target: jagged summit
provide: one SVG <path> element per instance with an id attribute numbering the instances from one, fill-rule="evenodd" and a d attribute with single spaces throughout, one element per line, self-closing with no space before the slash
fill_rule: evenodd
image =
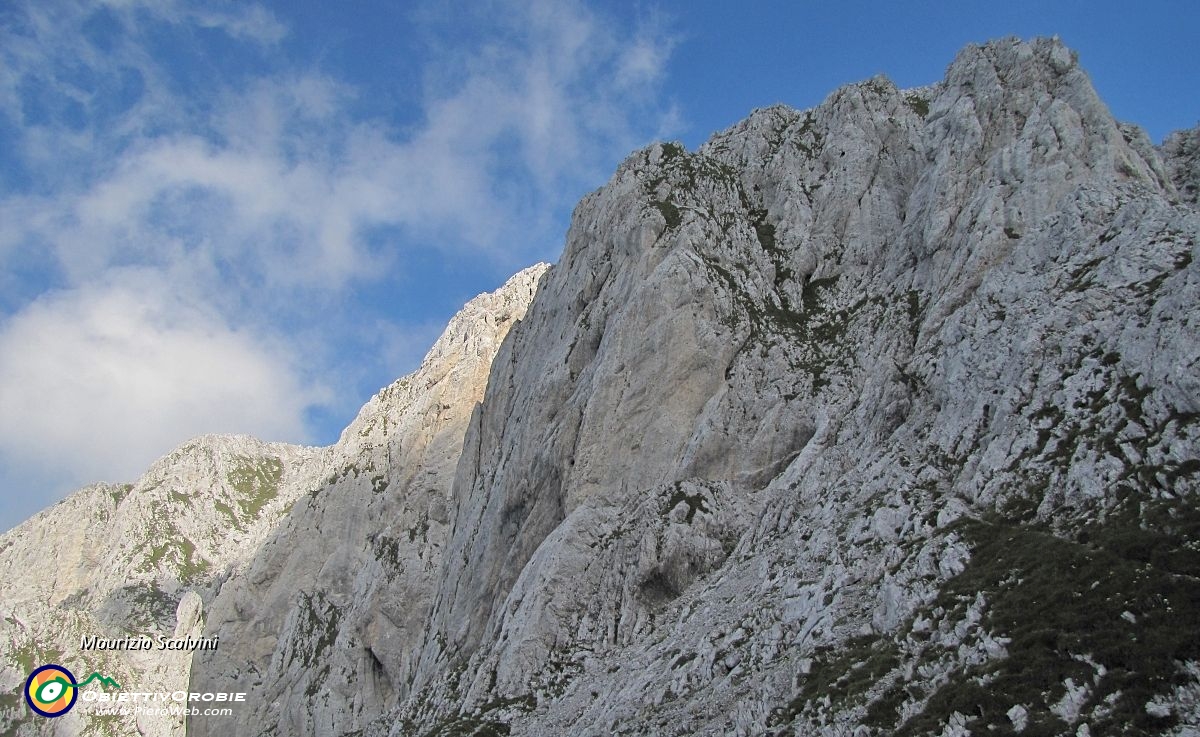
<path id="1" fill-rule="evenodd" d="M 452 319 L 426 355 L 416 373 L 428 382 L 442 380 L 446 372 L 461 369 L 473 357 L 494 353 L 496 346 L 492 344 L 504 335 L 511 320 L 517 319 L 533 296 L 540 278 L 550 268 L 549 264 L 540 263 L 522 270 L 511 277 L 496 291 L 479 295 L 468 302 Z M 405 387 L 412 385 L 414 376 L 405 376 L 383 389 L 368 401 L 341 435 L 337 445 L 349 448 L 356 442 L 354 438 L 370 434 L 375 426 L 384 427 L 380 415 L 389 404 L 398 410 L 395 400 Z M 401 400 L 400 407 L 408 404 Z"/>
<path id="2" fill-rule="evenodd" d="M 937 84 L 901 91 L 883 77 L 842 87 L 813 109 L 763 108 L 695 150 L 659 143 L 628 156 L 608 184 L 579 203 L 559 264 L 522 275 L 450 326 L 419 371 L 374 397 L 322 463 L 322 480 L 299 497 L 245 564 L 205 592 L 203 631 L 223 645 L 192 660 L 191 690 L 246 688 L 263 707 L 235 714 L 237 734 L 393 735 L 490 734 L 758 735 L 1189 734 L 1200 727 L 1200 649 L 1192 635 L 1200 593 L 1194 545 L 1200 438 L 1197 239 L 1195 130 L 1154 147 L 1137 127 L 1113 120 L 1071 51 L 1056 40 L 1003 40 L 963 49 Z M 193 718 L 191 735 L 228 734 L 229 721 Z"/>

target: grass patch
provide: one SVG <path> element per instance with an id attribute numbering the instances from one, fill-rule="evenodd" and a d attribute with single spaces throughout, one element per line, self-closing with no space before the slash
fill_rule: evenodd
<path id="1" fill-rule="evenodd" d="M 918 339 L 921 325 L 921 306 L 920 293 L 915 290 L 908 290 L 905 294 L 910 335 L 913 344 L 915 345 Z"/>
<path id="2" fill-rule="evenodd" d="M 226 475 L 229 484 L 237 494 L 236 500 L 243 517 L 255 518 L 266 504 L 278 496 L 279 486 L 283 471 L 283 464 L 280 458 L 274 457 L 256 460 L 242 457 L 238 464 Z"/>
<path id="3" fill-rule="evenodd" d="M 338 635 L 342 610 L 319 593 L 312 595 L 302 593 L 299 605 L 296 645 L 292 658 L 299 657 L 304 668 L 315 665 L 325 651 L 332 647 Z M 314 677 L 310 683 L 310 687 L 315 689 L 322 679 Z"/>
<path id="4" fill-rule="evenodd" d="M 536 697 L 530 693 L 524 694 L 512 697 L 497 697 L 487 702 L 480 707 L 480 710 L 485 713 L 502 709 L 508 709 L 515 708 L 526 712 L 534 710 L 537 704 Z"/>
<path id="5" fill-rule="evenodd" d="M 192 583 L 208 573 L 212 565 L 197 553 L 195 544 L 189 539 L 178 535 L 177 531 L 171 530 L 172 534 L 165 535 L 166 541 L 156 545 L 149 543 L 149 552 L 145 561 L 139 568 L 143 571 L 150 571 L 164 563 L 174 570 L 181 583 Z"/>
<path id="6" fill-rule="evenodd" d="M 403 569 L 400 556 L 399 541 L 386 535 L 378 535 L 371 543 L 373 554 L 389 574 L 397 573 Z"/>
<path id="7" fill-rule="evenodd" d="M 63 651 L 52 648 L 42 648 L 32 641 L 27 641 L 16 646 L 10 653 L 9 657 L 17 665 L 19 670 L 27 676 L 35 668 L 48 663 L 61 663 L 64 654 Z"/>
<path id="8" fill-rule="evenodd" d="M 669 162 L 675 159 L 683 157 L 687 153 L 685 148 L 679 142 L 666 142 L 661 145 L 663 163 Z"/>
<path id="9" fill-rule="evenodd" d="M 998 734 L 1013 733 L 1005 712 L 1017 703 L 1029 710 L 1027 734 L 1061 733 L 1067 726 L 1048 708 L 1064 697 L 1064 679 L 1091 687 L 1081 711 L 1096 734 L 1158 734 L 1177 723 L 1174 715 L 1162 718 L 1147 714 L 1145 704 L 1155 696 L 1168 693 L 1185 681 L 1177 663 L 1200 658 L 1200 639 L 1195 638 L 1195 623 L 1200 621 L 1200 559 L 1195 542 L 1200 534 L 1200 512 L 1186 505 L 1127 501 L 1104 524 L 1089 523 L 1072 540 L 1057 536 L 1042 527 L 997 520 L 960 522 L 958 529 L 975 548 L 966 569 L 943 587 L 937 605 L 959 611 L 982 590 L 990 603 L 981 625 L 994 636 L 1009 638 L 1008 657 L 970 667 L 957 674 L 930 698 L 923 712 L 901 726 L 898 736 L 936 733 L 954 711 L 976 716 Z M 1094 683 L 1095 670 L 1082 657 L 1103 665 L 1107 672 Z"/>
<path id="10" fill-rule="evenodd" d="M 884 637 L 873 635 L 854 637 L 839 647 L 819 648 L 809 673 L 805 676 L 796 695 L 784 706 L 776 709 L 768 719 L 768 727 L 789 724 L 810 702 L 828 696 L 832 705 L 845 707 L 854 700 L 862 698 L 870 688 L 900 665 L 898 645 Z"/>
<path id="11" fill-rule="evenodd" d="M 176 599 L 161 589 L 154 580 L 147 584 L 132 586 L 128 589 L 129 600 L 134 606 L 130 607 L 130 620 L 144 629 L 161 625 L 173 625 L 178 602 Z"/>
<path id="12" fill-rule="evenodd" d="M 929 110 L 929 100 L 914 93 L 905 96 L 905 102 L 916 114 L 923 118 L 927 117 Z"/>
<path id="13" fill-rule="evenodd" d="M 115 505 L 119 505 L 126 498 L 133 488 L 133 484 L 123 484 L 111 487 L 107 490 L 113 500 Z"/>
<path id="14" fill-rule="evenodd" d="M 802 306 L 805 313 L 810 315 L 821 311 L 820 291 L 834 288 L 839 278 L 838 274 L 830 277 L 820 278 L 810 278 L 804 282 L 801 295 Z"/>
<path id="15" fill-rule="evenodd" d="M 239 530 L 243 528 L 236 514 L 231 506 L 220 499 L 214 500 L 214 508 L 219 513 L 228 521 L 230 526 Z"/>
<path id="16" fill-rule="evenodd" d="M 481 719 L 468 716 L 457 716 L 442 721 L 436 725 L 429 731 L 424 733 L 423 737 L 503 737 L 510 734 L 510 728 L 508 724 L 498 721 Z"/>
<path id="17" fill-rule="evenodd" d="M 679 210 L 677 206 L 669 201 L 654 200 L 650 204 L 657 209 L 664 219 L 667 229 L 672 229 L 677 227 L 682 223 L 682 218 Z"/>
<path id="18" fill-rule="evenodd" d="M 28 724 L 32 725 L 34 719 L 40 719 L 26 706 L 22 693 L 18 690 L 0 694 L 0 729 L 6 734 L 18 734 L 18 730 Z M 31 729 L 30 734 L 37 732 Z"/>
<path id="19" fill-rule="evenodd" d="M 688 508 L 686 515 L 686 523 L 691 524 L 697 512 L 709 513 L 711 512 L 702 493 L 690 494 L 686 493 L 681 484 L 676 484 L 673 493 L 664 506 L 661 513 L 665 516 L 681 503 L 685 503 Z"/>

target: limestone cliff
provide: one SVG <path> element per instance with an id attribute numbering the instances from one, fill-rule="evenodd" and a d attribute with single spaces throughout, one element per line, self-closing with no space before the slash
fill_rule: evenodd
<path id="1" fill-rule="evenodd" d="M 410 694 L 368 734 L 849 734 L 958 734 L 1025 729 L 1058 735 L 1195 728 L 1198 649 L 1189 633 L 1199 594 L 1195 549 L 1198 397 L 1195 252 L 1200 218 L 1184 191 L 1195 162 L 1186 140 L 1159 153 L 1138 128 L 1114 121 L 1070 51 L 1055 40 L 1003 41 L 963 50 L 936 86 L 904 92 L 882 77 L 839 90 L 814 110 L 764 109 L 690 153 L 671 143 L 639 151 L 578 208 L 563 256 L 502 348 L 458 466 L 444 565 Z"/>
<path id="2" fill-rule="evenodd" d="M 356 731 L 407 695 L 431 600 L 439 584 L 452 501 L 449 493 L 469 420 L 483 396 L 493 358 L 505 335 L 522 317 L 547 267 L 541 264 L 518 273 L 496 292 L 472 299 L 451 322 L 416 372 L 395 382 L 369 401 L 329 453 L 327 477 L 299 500 L 285 521 L 257 552 L 243 575 L 226 580 L 208 610 L 206 633 L 221 636 L 221 649 L 195 655 L 191 690 L 242 690 L 259 708 L 238 710 L 233 719 L 194 720 L 188 734 L 341 734 Z"/>
<path id="3" fill-rule="evenodd" d="M 0 537 L 0 689 L 0 729 L 5 734 L 183 735 L 183 716 L 86 716 L 80 706 L 53 721 L 37 717 L 26 708 L 21 691 L 31 669 L 47 662 L 67 665 L 80 680 L 95 669 L 131 690 L 246 692 L 249 705 L 214 726 L 214 734 L 256 734 L 269 727 L 289 733 L 328 733 L 358 718 L 374 717 L 394 701 L 408 661 L 402 643 L 419 637 L 425 613 L 419 591 L 432 588 L 440 563 L 438 552 L 448 513 L 446 496 L 469 416 L 482 395 L 493 355 L 505 334 L 522 315 L 546 266 L 541 264 L 518 273 L 499 291 L 472 299 L 452 321 L 417 371 L 384 389 L 365 406 L 335 446 L 318 449 L 263 443 L 247 437 L 207 436 L 187 443 L 157 463 L 136 484 L 89 486 Z M 216 651 L 80 651 L 82 635 L 106 638 L 218 637 Z M 342 652 L 351 639 L 358 649 Z"/>

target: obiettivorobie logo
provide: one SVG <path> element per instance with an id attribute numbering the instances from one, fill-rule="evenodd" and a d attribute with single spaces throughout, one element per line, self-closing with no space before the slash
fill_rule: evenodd
<path id="1" fill-rule="evenodd" d="M 232 716 L 232 711 L 227 705 L 234 702 L 245 702 L 247 694 L 243 692 L 190 692 L 182 690 L 157 692 L 139 691 L 127 692 L 113 679 L 94 672 L 82 682 L 77 682 L 70 670 L 58 664 L 48 664 L 37 668 L 28 677 L 24 688 L 25 699 L 32 711 L 45 718 L 54 718 L 70 712 L 78 700 L 91 703 L 92 715 L 109 715 L 136 716 L 144 714 L 162 716 Z M 94 681 L 122 692 L 113 694 L 105 691 L 88 690 L 79 695 L 79 690 Z M 221 708 L 204 708 L 217 705 Z"/>
<path id="2" fill-rule="evenodd" d="M 77 682 L 73 674 L 65 667 L 55 664 L 46 664 L 34 670 L 28 677 L 25 687 L 25 698 L 30 708 L 42 717 L 51 718 L 61 716 L 70 711 L 77 701 L 79 688 L 97 680 L 104 685 L 120 689 L 120 685 L 114 680 L 95 671 L 81 683 Z"/>

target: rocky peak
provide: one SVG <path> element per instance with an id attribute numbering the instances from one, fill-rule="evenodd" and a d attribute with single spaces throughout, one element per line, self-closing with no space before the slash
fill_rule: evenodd
<path id="1" fill-rule="evenodd" d="M 403 377 L 382 390 L 369 400 L 342 434 L 337 444 L 348 458 L 360 452 L 365 438 L 372 438 L 375 443 L 385 434 L 389 421 L 394 425 L 399 414 L 407 410 L 415 397 L 426 395 L 425 390 L 436 384 L 449 388 L 464 382 L 462 377 L 449 375 L 479 368 L 481 361 L 493 355 L 512 324 L 522 318 L 542 276 L 550 267 L 543 263 L 526 268 L 511 277 L 499 290 L 474 297 L 455 315 L 426 355 L 414 376 Z M 424 385 L 415 388 L 413 380 L 418 375 Z"/>
<path id="2" fill-rule="evenodd" d="M 249 437 L 208 435 L 188 441 L 152 465 L 144 476 L 132 484 L 98 484 L 84 488 L 0 537 L 0 641 L 7 643 L 0 661 L 0 685 L 6 693 L 18 694 L 30 669 L 47 662 L 85 665 L 123 683 L 141 683 L 167 690 L 186 688 L 191 652 L 154 650 L 147 653 L 81 651 L 81 638 L 200 636 L 203 619 L 203 602 L 223 580 L 239 573 L 270 532 L 316 476 L 324 451 L 278 443 L 265 443 Z M 47 722 L 34 717 L 20 701 L 0 712 L 0 726 L 6 734 L 37 734 Z M 183 717 L 145 715 L 137 720 L 135 728 L 158 734 L 183 734 Z M 52 723 L 75 734 L 88 727 L 88 718 L 72 712 Z"/>
<path id="3" fill-rule="evenodd" d="M 454 317 L 417 369 L 372 397 L 329 452 L 325 478 L 304 497 L 251 561 L 245 576 L 225 583 L 209 609 L 208 631 L 219 635 L 230 648 L 200 655 L 193 666 L 193 687 L 217 689 L 232 680 L 243 683 L 269 709 L 238 715 L 239 732 L 328 733 L 357 730 L 405 696 L 415 665 L 414 657 L 443 564 L 443 548 L 453 507 L 450 489 L 468 425 L 487 385 L 489 370 L 509 331 L 521 320 L 550 267 L 542 263 L 515 274 L 500 289 L 473 299 Z M 192 734 L 227 734 L 228 723 L 199 721 L 191 726 Z"/>
<path id="4" fill-rule="evenodd" d="M 853 662 L 886 651 L 903 668 L 929 667 L 933 650 L 896 641 L 927 625 L 975 634 L 943 641 L 979 654 L 934 668 L 948 677 L 999 653 L 997 637 L 1032 645 L 1000 620 L 976 630 L 992 588 L 963 613 L 937 604 L 966 568 L 987 579 L 956 520 L 998 516 L 1013 534 L 1091 525 L 1130 493 L 1154 500 L 1157 491 L 1125 484 L 1150 457 L 1166 462 L 1174 493 L 1194 485 L 1180 458 L 1196 449 L 1188 398 L 1175 368 L 1196 361 L 1193 340 L 1167 337 L 1195 330 L 1180 302 L 1194 287 L 1195 213 L 1178 209 L 1161 158 L 1138 129 L 1114 121 L 1069 50 L 1056 40 L 1004 40 L 963 50 L 939 84 L 903 92 L 882 77 L 841 89 L 812 111 L 766 108 L 692 152 L 658 143 L 632 155 L 577 210 L 562 259 L 500 354 L 459 463 L 448 556 L 413 688 L 423 695 L 402 705 L 393 724 L 467 723 L 487 717 L 534 735 L 579 731 L 650 733 L 685 723 L 687 733 L 837 732 L 863 725 L 864 709 L 886 695 L 901 710 L 872 715 L 873 724 L 898 728 L 908 713 L 937 713 L 926 695 L 890 695 L 896 670 L 880 670 L 846 703 L 822 706 L 819 686 L 796 688 L 825 647 Z M 1154 428 L 1137 456 L 1115 452 L 1130 424 Z M 1026 698 L 1010 688 L 1006 710 Z M 493 708 L 516 699 L 533 709 Z"/>
<path id="5" fill-rule="evenodd" d="M 118 681 L 160 690 L 187 690 L 192 666 L 192 652 L 80 652 L 80 637 L 201 636 L 206 631 L 223 639 L 221 653 L 244 665 L 246 653 L 262 655 L 254 670 L 268 671 L 273 651 L 258 636 L 229 623 L 244 619 L 273 633 L 297 627 L 307 637 L 306 617 L 328 614 L 357 595 L 364 611 L 344 617 L 349 636 L 364 636 L 354 616 L 378 616 L 374 593 L 399 572 L 381 570 L 410 544 L 432 561 L 447 513 L 445 495 L 471 411 L 482 393 L 491 359 L 510 327 L 521 318 L 547 266 L 542 263 L 516 274 L 500 290 L 471 300 L 451 322 L 417 372 L 394 383 L 374 397 L 333 447 L 309 448 L 260 441 L 244 435 L 208 435 L 189 440 L 155 463 L 134 484 L 89 486 L 0 537 L 0 637 L 9 644 L 0 663 L 0 685 L 15 694 L 31 668 L 43 662 L 85 663 Z M 5 704 L 0 720 L 5 734 L 36 734 L 45 723 L 31 718 L 22 703 Z M 143 717 L 134 725 L 145 734 L 183 734 L 183 718 Z M 397 577 L 388 599 L 416 599 L 421 572 Z M 285 638 L 278 666 L 282 677 L 295 679 L 295 651 Z M 356 699 L 352 709 L 374 716 L 394 695 L 391 689 L 375 701 Z M 387 637 L 376 624 L 366 636 L 392 668 L 400 657 L 370 638 Z M 75 733 L 89 727 L 86 717 L 71 713 L 54 723 Z M 381 518 L 400 526 L 402 522 L 421 534 L 379 526 Z M 264 587 L 282 570 L 287 573 L 276 591 Z M 228 691 L 231 683 L 224 680 L 210 690 Z M 358 579 L 350 572 L 371 563 Z M 260 693 L 243 679 L 241 688 Z"/>

